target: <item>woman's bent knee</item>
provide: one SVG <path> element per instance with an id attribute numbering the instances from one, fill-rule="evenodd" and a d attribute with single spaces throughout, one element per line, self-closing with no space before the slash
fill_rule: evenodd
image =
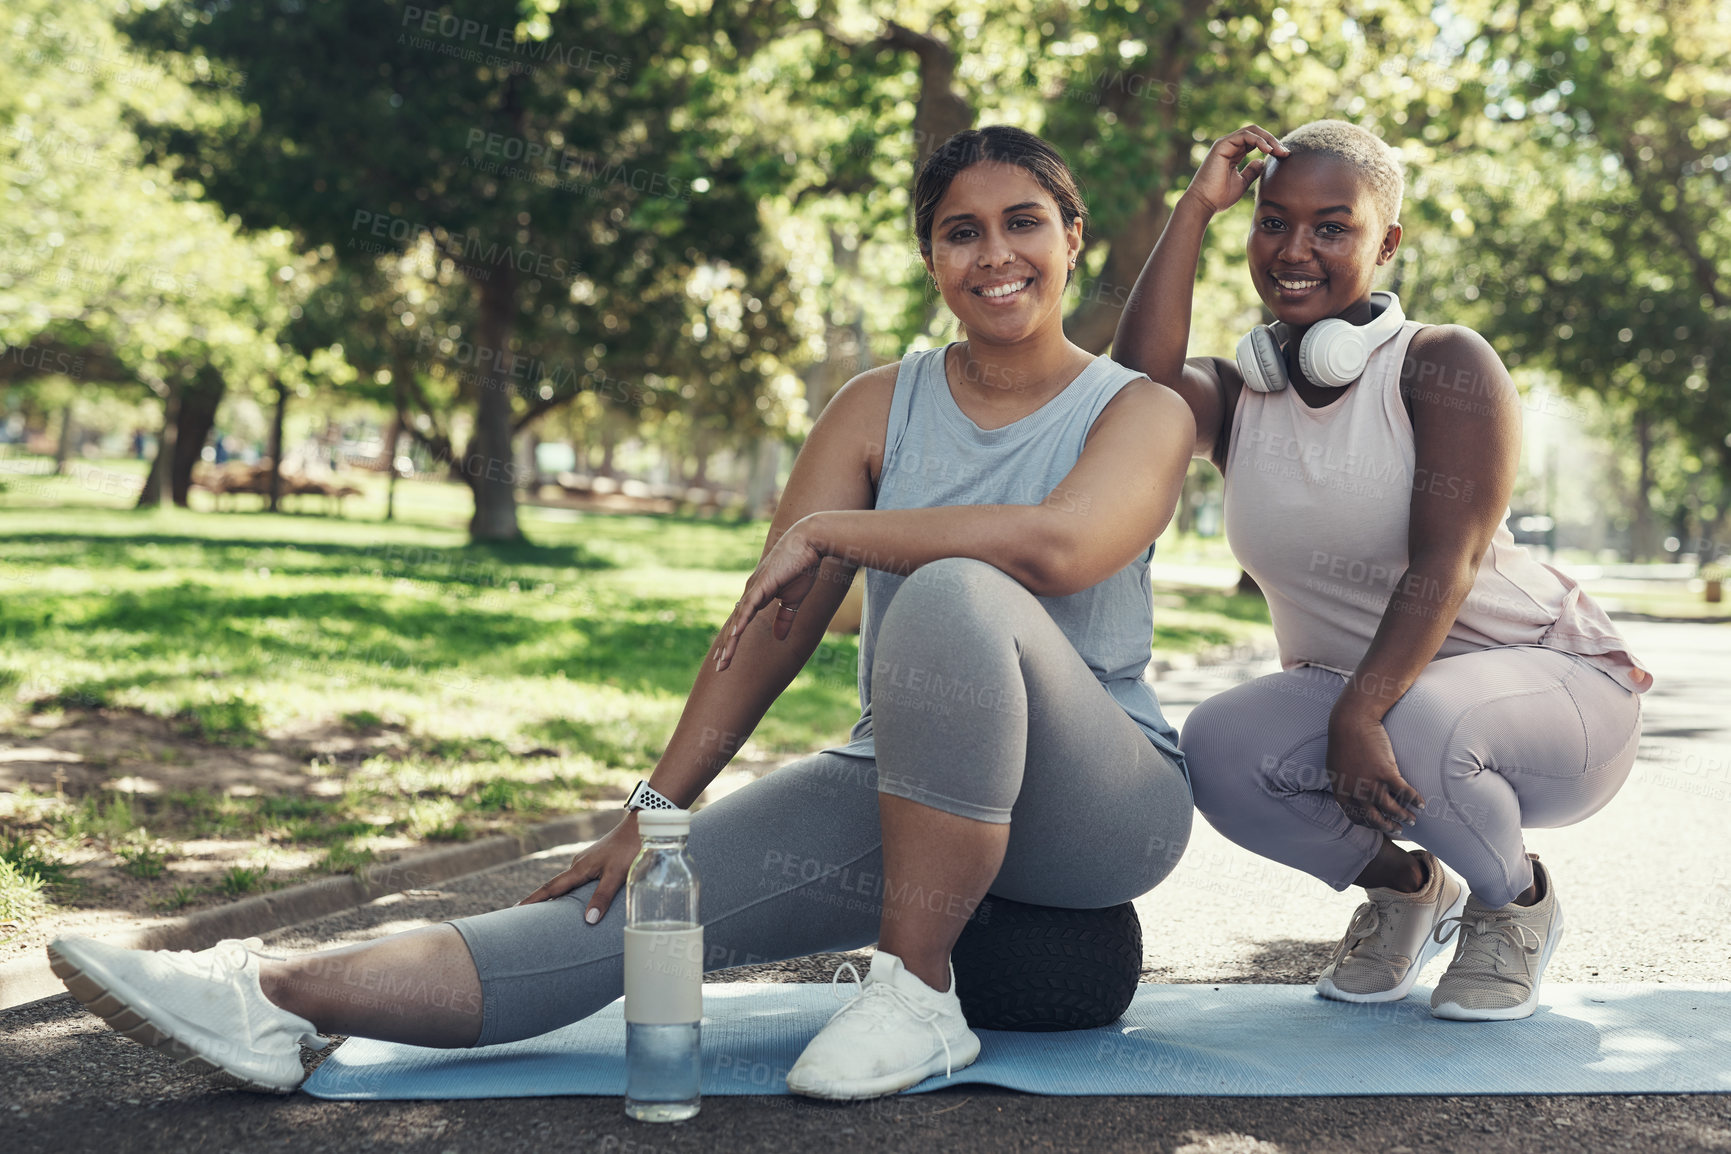
<path id="1" fill-rule="evenodd" d="M 1190 770 L 1190 781 L 1196 809 L 1209 818 L 1234 808 L 1247 792 L 1259 792 L 1263 788 L 1261 777 L 1266 756 L 1248 732 L 1242 710 L 1219 695 L 1197 706 L 1184 725 L 1180 746 Z"/>
<path id="2" fill-rule="evenodd" d="M 920 616 L 933 611 L 952 619 L 956 613 L 976 609 L 981 610 L 989 621 L 1002 618 L 1003 597 L 1010 596 L 1032 597 L 1025 587 L 1001 570 L 985 562 L 970 558 L 951 557 L 938 559 L 914 570 L 897 590 L 884 621 L 886 628 L 890 623 L 890 616 Z"/>

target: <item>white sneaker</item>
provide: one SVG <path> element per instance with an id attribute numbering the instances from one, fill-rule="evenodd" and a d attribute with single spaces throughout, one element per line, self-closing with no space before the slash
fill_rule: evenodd
<path id="1" fill-rule="evenodd" d="M 852 963 L 842 963 L 831 983 L 836 986 L 844 970 L 852 972 L 858 993 L 815 1036 L 786 1076 L 790 1092 L 818 1098 L 846 1100 L 880 1097 L 909 1087 L 942 1070 L 946 1077 L 977 1059 L 981 1041 L 968 1027 L 957 996 L 952 968 L 949 991 L 939 993 L 906 969 L 897 956 L 878 949 L 863 983 Z"/>
<path id="2" fill-rule="evenodd" d="M 271 1003 L 261 990 L 258 959 L 248 949 L 260 941 L 228 939 L 200 952 L 132 950 L 81 936 L 55 939 L 47 948 L 52 970 L 79 1001 L 123 1035 L 173 1056 L 192 1069 L 224 1071 L 254 1086 L 270 1090 L 293 1090 L 305 1077 L 298 1046 L 303 1042 L 316 1050 L 327 1044 L 310 1022 Z"/>

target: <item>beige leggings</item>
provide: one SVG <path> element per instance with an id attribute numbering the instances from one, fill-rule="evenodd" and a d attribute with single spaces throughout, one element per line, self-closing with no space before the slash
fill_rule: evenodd
<path id="1" fill-rule="evenodd" d="M 1522 827 L 1558 827 L 1577 823 L 1606 805 L 1626 780 L 1635 758 L 1640 728 L 1640 698 L 1580 657 L 1544 647 L 1498 647 L 1433 661 L 1384 719 L 1401 774 L 1427 801 L 1404 837 L 1431 851 L 1463 877 L 1480 901 L 1495 908 L 1506 904 L 1533 883 Z M 1329 713 L 1346 681 L 1339 673 L 1301 666 L 1249 682 L 1202 703 L 1188 718 L 1181 737 L 1198 809 L 1220 834 L 1256 853 L 1305 871 L 1339 890 L 1349 886 L 1376 854 L 1383 835 L 1349 821 L 1334 798 L 1325 769 Z"/>

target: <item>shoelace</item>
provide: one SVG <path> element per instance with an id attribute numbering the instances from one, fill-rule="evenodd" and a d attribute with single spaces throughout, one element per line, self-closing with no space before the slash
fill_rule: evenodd
<path id="1" fill-rule="evenodd" d="M 935 1023 L 940 1015 L 938 1010 L 922 1011 L 907 994 L 886 982 L 881 981 L 866 985 L 855 966 L 850 962 L 843 962 L 832 977 L 832 993 L 838 997 L 848 997 L 839 987 L 843 969 L 852 974 L 856 991 L 843 1007 L 832 1016 L 831 1020 L 849 1011 L 874 1012 L 883 1018 L 892 1012 L 891 1003 L 900 1007 L 917 1020 L 931 1026 L 938 1035 L 946 1056 L 946 1078 L 953 1074 L 952 1050 L 943 1029 Z"/>
<path id="2" fill-rule="evenodd" d="M 1374 933 L 1380 924 L 1380 911 L 1373 901 L 1366 901 L 1357 907 L 1345 935 L 1337 948 L 1332 964 L 1338 970 L 1348 955 Z"/>
<path id="3" fill-rule="evenodd" d="M 1433 932 L 1434 941 L 1444 945 L 1459 931 L 1462 951 L 1483 955 L 1497 974 L 1502 975 L 1504 960 L 1500 947 L 1506 942 L 1528 954 L 1537 952 L 1543 941 L 1537 932 L 1510 914 L 1463 914 L 1441 920 Z"/>
<path id="4" fill-rule="evenodd" d="M 223 939 L 207 950 L 214 952 L 214 956 L 222 962 L 236 967 L 243 966 L 247 955 L 252 954 L 272 960 L 286 960 L 286 955 L 270 953 L 264 950 L 262 939 L 255 936 L 245 939 Z M 200 950 L 179 949 L 171 952 L 179 956 L 192 957 L 208 951 Z"/>

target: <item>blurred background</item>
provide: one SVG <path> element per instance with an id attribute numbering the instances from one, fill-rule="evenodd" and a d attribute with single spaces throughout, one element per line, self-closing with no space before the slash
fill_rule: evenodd
<path id="1" fill-rule="evenodd" d="M 1363 123 L 1401 150 L 1409 169 L 1402 248 L 1385 279 L 1417 320 L 1471 324 L 1497 346 L 1525 397 L 1525 450 L 1510 528 L 1620 611 L 1665 617 L 1722 617 L 1723 555 L 1731 550 L 1731 11 L 1707 0 L 1405 3 L 1381 0 L 922 3 L 485 0 L 424 8 L 388 0 L 7 0 L 0 35 L 0 956 L 51 908 L 165 913 L 575 808 L 614 794 L 653 764 L 706 644 L 751 569 L 792 457 L 825 401 L 857 371 L 954 338 L 956 324 L 927 283 L 910 227 L 909 190 L 922 159 L 959 128 L 1009 122 L 1046 136 L 1077 170 L 1091 215 L 1066 317 L 1071 340 L 1107 353 L 1121 307 L 1173 203 L 1213 139 L 1250 121 L 1279 132 L 1325 115 Z M 1220 540 L 1220 478 L 1198 465 L 1158 556 L 1157 658 L 1169 664 L 1267 650 L 1266 613 Z M 856 709 L 853 638 L 831 637 L 741 756 L 749 769 L 838 739 Z M 1243 268 L 1244 204 L 1210 232 L 1191 351 L 1223 354 L 1262 314 Z"/>

